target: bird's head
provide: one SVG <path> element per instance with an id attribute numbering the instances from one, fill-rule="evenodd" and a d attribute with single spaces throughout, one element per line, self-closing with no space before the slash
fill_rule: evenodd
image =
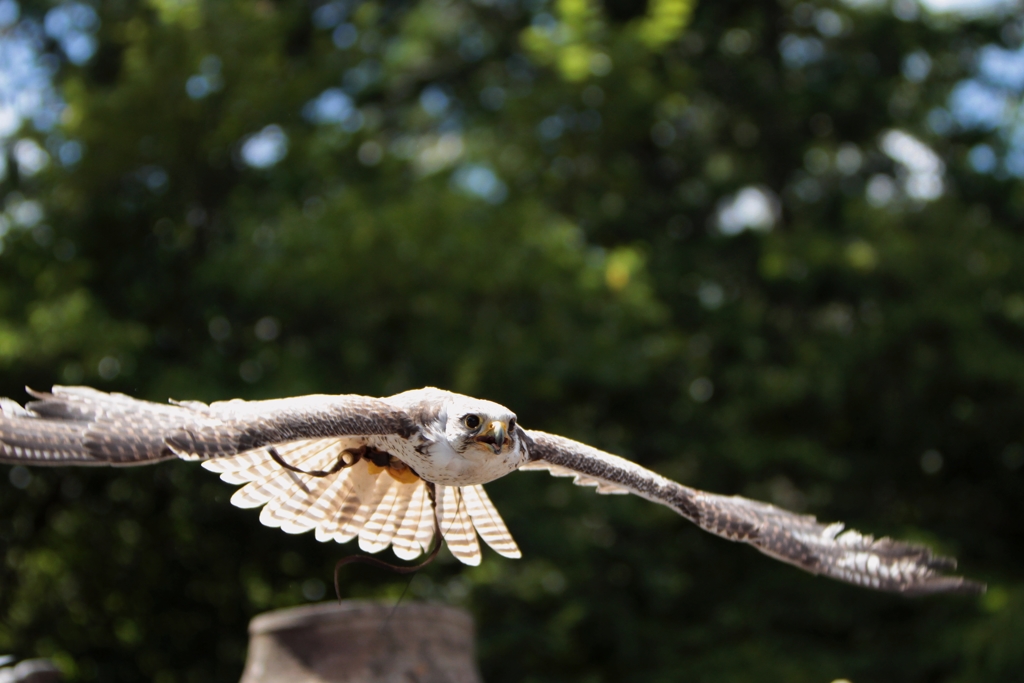
<path id="1" fill-rule="evenodd" d="M 488 401 L 467 397 L 457 396 L 448 409 L 446 432 L 447 439 L 456 452 L 473 459 L 502 458 L 519 453 L 521 449 L 518 436 L 516 415 L 504 406 Z"/>

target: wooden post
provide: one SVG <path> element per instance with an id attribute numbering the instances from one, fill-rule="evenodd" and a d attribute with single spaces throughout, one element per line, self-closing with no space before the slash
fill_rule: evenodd
<path id="1" fill-rule="evenodd" d="M 393 604 L 351 600 L 340 603 L 323 603 L 274 611 L 257 616 L 251 621 L 249 649 L 241 683 L 482 683 L 476 664 L 473 620 L 465 610 L 437 604 L 403 603 L 396 608 Z"/>

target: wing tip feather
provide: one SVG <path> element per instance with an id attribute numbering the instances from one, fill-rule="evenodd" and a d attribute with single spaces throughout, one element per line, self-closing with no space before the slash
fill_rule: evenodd
<path id="1" fill-rule="evenodd" d="M 985 583 L 963 577 L 953 576 L 943 576 L 935 575 L 922 582 L 912 584 L 897 592 L 909 597 L 922 597 L 941 594 L 960 595 L 978 597 L 986 593 L 988 588 Z"/>

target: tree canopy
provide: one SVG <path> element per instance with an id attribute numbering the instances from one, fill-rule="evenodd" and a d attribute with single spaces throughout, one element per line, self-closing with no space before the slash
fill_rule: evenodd
<path id="1" fill-rule="evenodd" d="M 0 1 L 0 394 L 22 400 L 24 385 L 85 384 L 151 399 L 267 398 L 315 392 L 383 395 L 430 384 L 498 401 L 517 411 L 522 424 L 575 437 L 699 488 L 754 497 L 876 533 L 925 542 L 960 559 L 962 571 L 991 585 L 981 598 L 907 600 L 817 579 L 711 536 L 643 500 L 599 497 L 538 473 L 514 474 L 487 487 L 525 553 L 516 562 L 490 554 L 474 569 L 445 558 L 409 581 L 366 568 L 345 569 L 345 596 L 432 599 L 468 606 L 477 617 L 485 681 L 1011 681 L 1024 667 L 1024 396 L 1024 48 L 1024 26 L 1013 2 L 588 0 Z M 129 471 L 4 468 L 0 499 L 0 650 L 55 659 L 74 681 L 229 681 L 241 674 L 248 618 L 267 609 L 324 599 L 335 559 L 356 549 L 263 528 L 254 513 L 227 505 L 232 488 L 188 462 Z"/>

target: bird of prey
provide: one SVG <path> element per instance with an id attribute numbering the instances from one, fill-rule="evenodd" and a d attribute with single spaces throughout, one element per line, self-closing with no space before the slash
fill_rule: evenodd
<path id="1" fill-rule="evenodd" d="M 454 557 L 473 566 L 482 559 L 478 536 L 502 556 L 518 558 L 521 552 L 481 485 L 518 470 L 545 470 L 606 494 L 633 494 L 668 507 L 705 530 L 733 541 L 748 543 L 767 555 L 809 571 L 863 587 L 912 595 L 953 592 L 977 593 L 984 585 L 950 574 L 956 561 L 936 555 L 923 546 L 863 534 L 743 497 L 716 495 L 678 484 L 627 460 L 564 437 L 520 427 L 513 412 L 495 403 L 434 388 L 417 389 L 381 399 L 356 395 L 313 395 L 264 401 L 174 402 L 164 405 L 84 387 L 54 386 L 50 393 L 29 391 L 35 399 L 23 407 L 11 399 L 0 399 L 0 462 L 25 465 L 138 466 L 176 458 L 198 461 L 229 483 L 242 484 L 230 501 L 241 508 L 262 507 L 260 522 L 292 534 L 313 530 L 318 541 L 344 542 L 357 538 L 360 549 L 374 554 L 390 546 L 400 559 L 414 559 L 429 549 L 438 528 Z"/>

